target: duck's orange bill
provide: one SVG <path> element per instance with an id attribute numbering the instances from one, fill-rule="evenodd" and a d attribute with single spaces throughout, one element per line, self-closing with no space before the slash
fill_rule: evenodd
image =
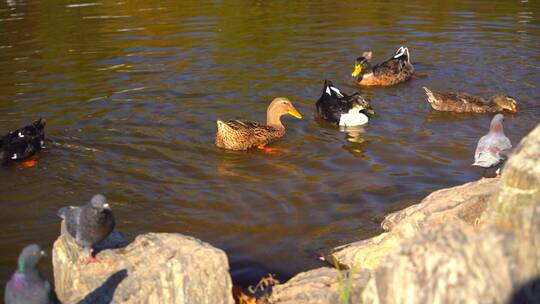
<path id="1" fill-rule="evenodd" d="M 302 116 L 295 108 L 291 108 L 288 112 L 288 114 L 289 114 L 299 119 L 303 118 L 302 117 Z"/>

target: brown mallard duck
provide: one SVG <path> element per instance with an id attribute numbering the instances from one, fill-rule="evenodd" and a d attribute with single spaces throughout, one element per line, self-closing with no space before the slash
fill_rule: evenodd
<path id="1" fill-rule="evenodd" d="M 356 59 L 354 71 L 351 75 L 356 78 L 356 84 L 360 86 L 391 86 L 405 81 L 411 78 L 414 72 L 414 68 L 410 61 L 410 54 L 408 48 L 401 46 L 396 52 L 393 57 L 372 67 L 371 61 L 372 55 L 372 51 L 364 52 L 361 56 Z"/>
<path id="2" fill-rule="evenodd" d="M 267 120 L 265 125 L 257 122 L 247 121 L 233 120 L 226 122 L 217 120 L 217 133 L 215 139 L 215 143 L 217 147 L 232 150 L 246 150 L 250 148 L 257 147 L 263 149 L 269 143 L 284 136 L 286 132 L 284 127 L 280 119 L 282 115 L 289 114 L 299 119 L 302 118 L 301 114 L 296 110 L 289 99 L 282 97 L 278 97 L 271 102 L 267 109 Z"/>
<path id="3" fill-rule="evenodd" d="M 517 112 L 517 102 L 511 97 L 506 95 L 498 94 L 493 96 L 487 100 L 465 93 L 444 93 L 430 90 L 424 87 L 427 95 L 428 101 L 431 105 L 433 109 L 440 111 L 466 112 L 485 113 L 489 113 L 500 112 L 506 110 L 512 112 Z"/>

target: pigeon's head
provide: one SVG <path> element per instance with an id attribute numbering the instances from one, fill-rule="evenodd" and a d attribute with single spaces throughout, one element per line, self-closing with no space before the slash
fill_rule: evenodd
<path id="1" fill-rule="evenodd" d="M 502 123 L 504 119 L 504 115 L 499 113 L 494 116 L 490 124 L 490 132 L 497 133 L 502 133 L 503 131 L 503 127 Z"/>
<path id="2" fill-rule="evenodd" d="M 356 77 L 362 74 L 369 74 L 372 70 L 371 64 L 370 61 L 372 57 L 372 52 L 370 51 L 366 51 L 368 52 L 363 52 L 362 56 L 361 56 L 357 58 L 356 57 L 354 70 L 351 75 L 352 77 Z"/>
<path id="3" fill-rule="evenodd" d="M 44 251 L 36 244 L 32 244 L 24 248 L 19 256 L 18 263 L 18 269 L 20 272 L 24 272 L 35 269 L 40 259 L 46 255 L 45 251 Z"/>
<path id="4" fill-rule="evenodd" d="M 492 101 L 499 106 L 502 110 L 506 110 L 512 112 L 517 112 L 517 103 L 515 99 L 509 96 L 500 94 L 492 97 Z"/>
<path id="5" fill-rule="evenodd" d="M 100 194 L 97 194 L 93 196 L 90 202 L 91 207 L 100 211 L 105 210 L 110 210 L 110 207 L 105 196 Z"/>

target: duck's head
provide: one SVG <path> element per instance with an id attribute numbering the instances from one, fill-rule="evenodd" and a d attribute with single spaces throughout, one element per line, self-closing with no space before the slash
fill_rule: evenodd
<path id="1" fill-rule="evenodd" d="M 25 272 L 35 270 L 40 259 L 46 255 L 45 251 L 44 251 L 36 244 L 32 244 L 24 248 L 19 256 L 18 261 L 18 272 Z"/>
<path id="2" fill-rule="evenodd" d="M 284 128 L 281 122 L 280 117 L 287 114 L 291 115 L 301 120 L 302 115 L 298 112 L 289 99 L 284 97 L 276 97 L 270 104 L 267 109 L 267 125 L 272 126 L 278 128 Z"/>
<path id="3" fill-rule="evenodd" d="M 492 97 L 492 101 L 500 107 L 501 109 L 506 110 L 512 112 L 517 112 L 517 103 L 515 99 L 509 96 L 500 94 Z"/>
<path id="4" fill-rule="evenodd" d="M 362 96 L 358 94 L 356 94 L 352 96 L 356 99 L 355 102 L 355 109 L 358 109 L 360 113 L 362 113 L 368 116 L 369 117 L 375 116 L 375 112 L 371 105 Z"/>
<path id="5" fill-rule="evenodd" d="M 268 107 L 267 112 L 269 115 L 270 113 L 274 116 L 276 116 L 280 117 L 283 115 L 289 114 L 301 120 L 302 116 L 296 109 L 292 104 L 292 103 L 288 98 L 282 97 L 277 97 L 272 101 Z"/>
<path id="6" fill-rule="evenodd" d="M 368 51 L 363 53 L 360 57 L 356 58 L 354 70 L 351 75 L 353 77 L 357 77 L 360 75 L 366 74 L 370 73 L 372 69 L 371 65 L 372 51 Z"/>

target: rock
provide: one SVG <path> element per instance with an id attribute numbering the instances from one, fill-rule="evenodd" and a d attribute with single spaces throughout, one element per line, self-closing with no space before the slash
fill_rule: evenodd
<path id="1" fill-rule="evenodd" d="M 63 303 L 228 303 L 234 303 L 231 292 L 232 286 L 227 257 L 223 251 L 197 239 L 179 234 L 163 233 L 151 233 L 139 235 L 129 246 L 118 232 L 114 232 L 97 248 L 99 263 L 86 264 L 86 257 L 82 249 L 66 231 L 62 221 L 61 236 L 54 242 L 53 253 L 53 264 L 56 290 L 59 298 Z"/>
<path id="2" fill-rule="evenodd" d="M 501 193 L 496 202 L 488 211 L 485 218 L 490 220 L 490 222 L 494 222 L 501 218 L 505 218 L 513 214 L 519 213 L 520 209 L 528 208 L 534 203 L 540 201 L 540 125 L 539 125 L 525 137 L 524 137 L 507 162 L 501 178 L 502 186 Z"/>
<path id="3" fill-rule="evenodd" d="M 401 222 L 409 218 L 414 217 L 419 213 L 424 214 L 418 218 L 425 218 L 426 215 L 443 212 L 457 216 L 472 225 L 478 217 L 486 209 L 488 202 L 493 201 L 499 192 L 500 183 L 499 179 L 493 178 L 489 178 L 467 183 L 463 185 L 436 191 L 430 194 L 419 203 L 402 210 L 387 215 L 381 224 L 382 228 L 386 231 L 390 231 Z"/>
<path id="4" fill-rule="evenodd" d="M 456 217 L 470 224 L 474 224 L 486 208 L 489 202 L 494 200 L 499 190 L 499 179 L 485 179 L 455 187 L 436 191 L 425 198 L 420 203 L 389 215 L 383 220 L 382 227 L 386 232 L 370 239 L 360 241 L 338 247 L 331 253 L 331 257 L 336 259 L 339 263 L 348 267 L 375 269 L 383 259 L 393 252 L 406 240 L 415 236 L 424 231 L 432 229 L 438 225 L 447 221 L 449 217 Z"/>
<path id="5" fill-rule="evenodd" d="M 340 296 L 345 290 L 350 290 L 350 299 L 348 303 L 358 303 L 361 293 L 369 278 L 369 273 L 364 270 L 350 272 L 344 269 L 340 272 L 336 269 L 327 267 L 320 268 L 301 273 L 292 278 L 284 284 L 274 286 L 271 295 L 266 303 L 279 304 L 314 304 L 337 303 L 344 303 Z M 352 279 L 348 278 L 352 272 Z M 338 274 L 341 273 L 341 279 Z"/>
<path id="6" fill-rule="evenodd" d="M 456 216 L 452 220 L 428 230 L 421 231 L 415 236 L 406 240 L 378 265 L 362 295 L 362 303 L 504 303 L 540 303 L 540 222 L 540 125 L 524 139 L 509 160 L 503 171 L 500 192 L 481 216 L 484 225 L 475 228 L 464 220 Z"/>
<path id="7" fill-rule="evenodd" d="M 540 243 L 540 201 L 530 208 L 522 210 L 520 223 L 511 229 L 492 226 L 479 232 L 469 225 L 461 221 L 440 225 L 436 229 L 422 234 L 405 242 L 376 269 L 362 296 L 362 303 L 467 303 L 471 302 L 482 303 L 498 303 L 507 302 L 512 298 L 520 299 L 512 303 L 540 303 L 540 282 L 537 281 L 540 275 L 540 254 L 538 250 Z"/>
<path id="8" fill-rule="evenodd" d="M 455 221 L 451 224 L 445 225 L 439 225 L 433 230 L 408 240 L 386 259 L 381 264 L 374 272 L 373 277 L 363 293 L 362 303 L 468 303 L 472 301 L 479 303 L 496 303 L 506 298 L 512 289 L 509 264 L 499 243 L 502 238 L 488 237 L 477 235 L 472 227 L 461 221 Z"/>

